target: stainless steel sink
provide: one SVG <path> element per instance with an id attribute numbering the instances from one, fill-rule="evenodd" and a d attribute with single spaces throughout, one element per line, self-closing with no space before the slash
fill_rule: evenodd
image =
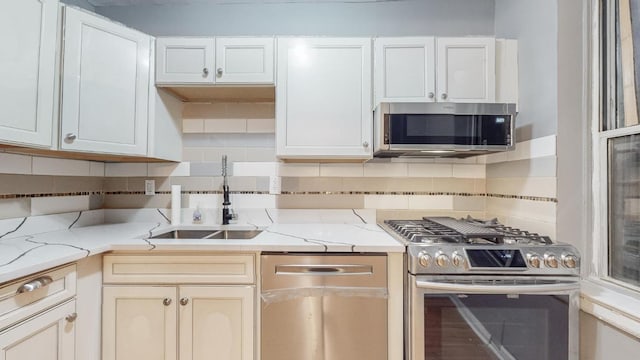
<path id="1" fill-rule="evenodd" d="M 251 239 L 255 237 L 263 231 L 261 230 L 222 230 L 215 232 L 205 238 L 216 239 Z"/>
<path id="2" fill-rule="evenodd" d="M 151 239 L 228 239 L 252 239 L 262 232 L 261 230 L 174 230 L 152 236 Z"/>

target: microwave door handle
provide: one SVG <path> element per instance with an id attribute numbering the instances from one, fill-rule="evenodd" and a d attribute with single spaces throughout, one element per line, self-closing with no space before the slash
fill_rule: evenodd
<path id="1" fill-rule="evenodd" d="M 417 288 L 451 293 L 470 294 L 523 294 L 527 293 L 546 294 L 556 294 L 560 292 L 569 292 L 579 289 L 579 282 L 548 284 L 514 285 L 487 285 L 465 284 L 445 283 L 433 281 L 423 281 L 417 280 L 415 283 Z"/>

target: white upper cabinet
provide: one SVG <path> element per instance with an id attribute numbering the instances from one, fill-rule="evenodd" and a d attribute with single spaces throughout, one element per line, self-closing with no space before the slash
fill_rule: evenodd
<path id="1" fill-rule="evenodd" d="M 179 37 L 175 38 L 156 38 L 156 83 L 171 83 L 202 84 L 213 83 L 215 71 L 214 66 L 214 55 L 215 47 L 213 38 L 188 38 Z"/>
<path id="2" fill-rule="evenodd" d="M 437 38 L 437 58 L 436 65 L 437 73 L 436 77 L 437 101 L 469 103 L 495 102 L 495 38 L 478 38 L 470 37 L 468 38 Z"/>
<path id="3" fill-rule="evenodd" d="M 259 38 L 231 37 L 205 38 L 172 37 L 170 38 L 157 38 L 156 43 L 156 85 L 201 84 L 205 85 L 224 84 L 274 84 L 274 39 L 270 37 Z"/>
<path id="4" fill-rule="evenodd" d="M 376 105 L 381 102 L 450 102 L 473 103 L 496 101 L 496 47 L 494 38 L 478 38 L 474 37 L 462 38 L 401 37 L 397 38 L 376 38 L 375 43 L 375 81 Z M 512 62 L 512 57 L 517 57 L 517 53 L 508 52 L 504 57 L 506 62 Z M 513 87 L 513 76 L 505 77 L 505 86 Z"/>
<path id="5" fill-rule="evenodd" d="M 216 45 L 216 83 L 221 84 L 257 84 L 262 83 L 269 84 L 273 84 L 274 80 L 274 42 L 273 38 L 250 38 L 218 37 L 215 39 Z"/>
<path id="6" fill-rule="evenodd" d="M 408 102 L 430 102 L 435 101 L 435 39 L 431 37 L 407 37 L 403 38 L 375 38 L 375 84 L 376 103 L 397 101 Z"/>
<path id="7" fill-rule="evenodd" d="M 371 38 L 278 38 L 278 64 L 276 86 L 276 133 L 277 155 L 282 158 L 341 158 L 366 159 L 371 157 L 372 125 L 372 94 L 371 90 L 372 66 Z"/>
<path id="8" fill-rule="evenodd" d="M 5 0 L 0 15 L 0 107 L 2 111 L 0 118 L 0 142 L 41 147 L 50 147 L 52 140 L 52 128 L 54 112 L 54 80 L 56 69 L 56 45 L 58 0 Z"/>
<path id="9" fill-rule="evenodd" d="M 60 149 L 109 154 L 146 155 L 147 149 L 150 42 L 151 38 L 147 35 L 114 23 L 93 14 L 67 7 L 65 13 L 64 61 L 62 91 L 62 105 L 60 129 Z"/>

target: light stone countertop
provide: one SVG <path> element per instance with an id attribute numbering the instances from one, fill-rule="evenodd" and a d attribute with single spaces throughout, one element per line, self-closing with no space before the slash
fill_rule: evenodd
<path id="1" fill-rule="evenodd" d="M 163 212 L 156 209 L 133 211 L 94 212 L 86 216 L 109 222 L 127 219 L 134 221 L 94 225 L 86 221 L 83 227 L 74 227 L 83 213 L 76 213 L 75 221 L 69 225 L 64 222 L 74 220 L 74 215 L 65 215 L 11 222 L 7 221 L 0 222 L 0 284 L 9 281 L 86 257 L 110 251 L 177 251 L 296 252 L 371 252 L 402 253 L 406 248 L 375 224 L 375 211 L 357 210 L 305 210 L 287 211 L 271 209 L 267 210 L 240 212 L 239 223 L 225 226 L 213 223 L 198 225 L 191 224 L 179 226 L 170 225 Z M 236 240 L 208 239 L 153 239 L 149 237 L 176 229 L 216 229 L 263 230 L 253 239 Z M 65 229 L 37 233 L 48 227 Z M 24 230 L 30 224 L 39 228 L 31 231 Z"/>

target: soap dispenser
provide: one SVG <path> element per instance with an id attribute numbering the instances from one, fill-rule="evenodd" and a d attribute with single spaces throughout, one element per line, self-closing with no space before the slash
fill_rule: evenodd
<path id="1" fill-rule="evenodd" d="M 200 210 L 200 206 L 199 203 L 196 207 L 195 211 L 193 213 L 193 223 L 196 224 L 201 224 L 202 222 L 202 218 L 203 218 L 202 214 Z"/>

